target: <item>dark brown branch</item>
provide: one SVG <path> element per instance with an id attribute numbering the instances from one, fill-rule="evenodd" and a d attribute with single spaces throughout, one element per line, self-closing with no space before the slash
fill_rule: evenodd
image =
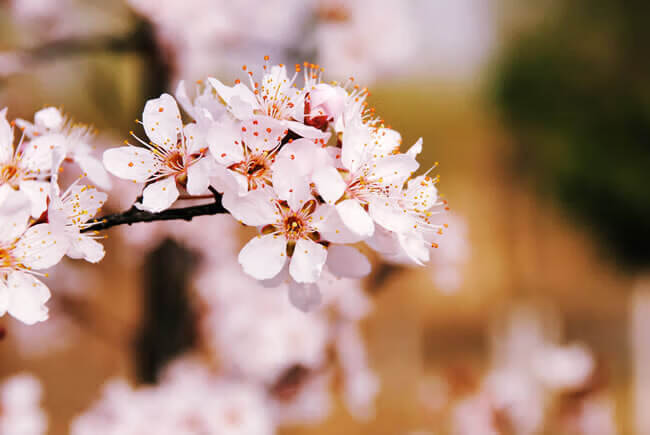
<path id="1" fill-rule="evenodd" d="M 168 209 L 158 213 L 154 213 L 138 209 L 134 206 L 124 212 L 116 214 L 112 214 L 89 221 L 89 225 L 80 232 L 88 232 L 104 230 L 119 225 L 130 225 L 134 223 L 173 220 L 180 220 L 191 221 L 194 217 L 208 215 L 214 215 L 228 212 L 221 203 L 221 195 L 214 188 L 210 187 L 212 193 L 214 198 L 214 202 L 207 204 L 180 208 Z"/>

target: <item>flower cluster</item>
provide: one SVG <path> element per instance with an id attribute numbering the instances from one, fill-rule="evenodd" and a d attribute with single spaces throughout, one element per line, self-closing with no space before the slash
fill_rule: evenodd
<path id="1" fill-rule="evenodd" d="M 81 258 L 97 263 L 104 255 L 103 246 L 96 241 L 97 234 L 81 232 L 106 200 L 106 195 L 89 186 L 85 186 L 76 181 L 62 192 L 59 184 L 64 165 L 74 163 L 96 183 L 109 188 L 110 181 L 99 160 L 92 156 L 90 142 L 92 133 L 89 127 L 70 123 L 57 108 L 49 107 L 37 112 L 33 123 L 19 119 L 9 124 L 6 118 L 6 109 L 0 111 L 0 227 L 0 316 L 7 312 L 24 323 L 31 324 L 48 319 L 48 311 L 44 304 L 50 297 L 49 289 L 36 277 L 46 275 L 42 271 L 56 264 L 66 255 L 72 258 Z M 20 138 L 15 145 L 16 126 L 21 130 Z"/>
<path id="2" fill-rule="evenodd" d="M 246 225 L 258 228 L 259 232 L 240 252 L 238 259 L 247 274 L 272 286 L 287 281 L 291 299 L 298 308 L 308 310 L 320 302 L 317 284 L 325 268 L 335 276 L 360 278 L 370 271 L 370 263 L 352 244 L 363 242 L 387 257 L 419 264 L 428 261 L 430 248 L 437 246 L 433 240 L 444 228 L 430 219 L 443 205 L 437 194 L 436 180 L 425 174 L 413 177 L 419 166 L 416 158 L 422 147 L 421 139 L 405 153 L 400 152 L 401 134 L 384 125 L 367 106 L 367 91 L 349 82 L 344 85 L 322 82 L 320 67 L 311 64 L 297 65 L 295 74 L 289 75 L 284 65 L 269 65 L 267 60 L 260 78 L 243 66 L 248 85 L 238 80 L 234 86 L 227 86 L 215 78 L 209 78 L 206 86 L 199 86 L 196 98 L 190 99 L 182 81 L 177 90 L 177 100 L 194 121 L 184 123 L 177 103 L 170 94 L 146 102 L 142 122 L 148 141 L 131 134 L 137 142 L 105 151 L 104 163 L 109 172 L 121 178 L 146 183 L 138 208 L 155 213 L 168 209 L 183 195 L 206 195 L 209 188 L 222 194 L 222 204 L 234 218 Z M 304 79 L 301 87 L 296 82 L 302 70 Z"/>

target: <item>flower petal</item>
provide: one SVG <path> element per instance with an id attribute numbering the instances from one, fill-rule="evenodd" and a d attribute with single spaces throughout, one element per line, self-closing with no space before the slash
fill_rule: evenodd
<path id="1" fill-rule="evenodd" d="M 0 163 L 5 163 L 12 159 L 14 150 L 13 145 L 14 135 L 13 130 L 6 118 L 7 108 L 3 108 L 5 109 L 0 110 Z"/>
<path id="2" fill-rule="evenodd" d="M 242 266 L 245 273 L 259 280 L 266 280 L 275 277 L 282 269 L 286 261 L 286 240 L 282 237 L 271 235 L 266 235 L 262 236 L 257 236 L 249 241 L 241 250 L 238 257 L 238 261 Z"/>
<path id="3" fill-rule="evenodd" d="M 47 107 L 40 110 L 35 113 L 34 119 L 36 126 L 50 130 L 57 130 L 61 128 L 63 124 L 64 120 L 63 116 L 58 108 L 52 107 Z"/>
<path id="4" fill-rule="evenodd" d="M 171 149 L 177 146 L 178 135 L 182 133 L 183 127 L 179 109 L 174 99 L 171 95 L 164 93 L 159 98 L 148 100 L 143 111 L 143 125 L 146 133 L 152 142 L 166 149 Z"/>
<path id="5" fill-rule="evenodd" d="M 71 245 L 67 253 L 68 257 L 76 259 L 80 259 L 82 258 L 87 261 L 92 263 L 96 263 L 103 259 L 105 252 L 103 245 L 90 237 L 83 234 L 75 235 L 71 241 Z"/>
<path id="6" fill-rule="evenodd" d="M 315 184 L 319 194 L 325 201 L 331 204 L 337 201 L 343 194 L 346 188 L 346 184 L 338 171 L 333 166 L 327 166 L 329 167 L 322 168 L 316 171 L 312 176 L 312 180 Z"/>
<path id="7" fill-rule="evenodd" d="M 376 165 L 373 169 L 371 174 L 373 178 L 381 179 L 383 184 L 397 184 L 401 186 L 404 182 L 412 173 L 418 169 L 419 164 L 412 156 L 405 154 L 397 154 L 395 155 L 390 155 L 376 160 Z"/>
<path id="8" fill-rule="evenodd" d="M 354 247 L 334 244 L 329 247 L 327 262 L 328 269 L 335 275 L 340 277 L 357 278 L 361 278 L 369 274 L 371 270 L 371 265 L 367 258 Z"/>
<path id="9" fill-rule="evenodd" d="M 239 119 L 249 119 L 253 114 L 254 109 L 258 108 L 258 104 L 255 96 L 249 88 L 240 83 L 232 87 L 228 87 L 215 78 L 209 77 L 208 81 L 214 88 L 219 95 L 230 108 L 234 116 Z"/>
<path id="10" fill-rule="evenodd" d="M 398 232 L 398 233 L 411 231 L 415 222 L 413 218 L 407 213 L 405 213 L 403 208 L 398 204 L 396 202 L 384 197 L 377 197 L 369 200 L 369 213 L 373 220 L 388 230 Z"/>
<path id="11" fill-rule="evenodd" d="M 238 129 L 239 123 L 232 122 L 229 120 L 215 124 L 207 134 L 207 140 L 211 154 L 219 164 L 227 166 L 244 160 L 243 146 L 242 142 L 241 133 Z"/>
<path id="12" fill-rule="evenodd" d="M 37 270 L 48 268 L 58 263 L 68 250 L 69 246 L 68 242 L 48 224 L 39 224 L 29 228 L 18 241 L 13 252 L 14 256 L 23 264 L 29 268 Z"/>
<path id="13" fill-rule="evenodd" d="M 0 219 L 3 223 L 0 226 L 0 242 L 11 243 L 21 235 L 26 230 L 31 212 L 31 204 L 29 198 L 24 192 L 15 190 L 7 184 L 0 186 Z"/>
<path id="14" fill-rule="evenodd" d="M 170 207 L 175 202 L 179 195 L 179 193 L 174 176 L 170 176 L 157 181 L 146 187 L 143 192 L 143 199 L 142 203 L 145 210 L 156 213 L 164 210 Z"/>
<path id="15" fill-rule="evenodd" d="M 256 116 L 241 123 L 241 136 L 247 147 L 255 153 L 259 153 L 265 151 L 269 151 L 275 148 L 281 143 L 282 139 L 288 132 L 285 126 L 278 121 L 270 117 Z"/>
<path id="16" fill-rule="evenodd" d="M 112 186 L 111 180 L 106 170 L 100 160 L 90 155 L 77 155 L 73 157 L 74 161 L 78 164 L 82 170 L 93 183 L 103 189 L 109 190 Z"/>
<path id="17" fill-rule="evenodd" d="M 274 223 L 277 219 L 277 211 L 272 201 L 273 197 L 270 188 L 266 188 L 248 192 L 246 195 L 241 196 L 231 192 L 225 192 L 222 198 L 222 204 L 230 213 L 235 219 L 247 225 L 254 226 L 264 225 Z"/>
<path id="18" fill-rule="evenodd" d="M 304 312 L 310 311 L 320 306 L 322 299 L 321 292 L 316 284 L 302 284 L 291 281 L 289 284 L 288 294 L 290 302 L 297 308 Z"/>
<path id="19" fill-rule="evenodd" d="M 374 229 L 374 224 L 372 219 L 356 200 L 350 199 L 341 202 L 335 206 L 344 224 L 353 232 L 365 238 L 372 236 Z"/>
<path id="20" fill-rule="evenodd" d="M 131 146 L 125 146 L 106 150 L 103 155 L 103 161 L 104 165 L 109 172 L 118 177 L 136 182 L 144 182 L 150 177 L 154 175 L 157 170 L 157 161 L 152 153 L 147 149 Z"/>
<path id="21" fill-rule="evenodd" d="M 49 300 L 51 295 L 49 289 L 40 281 L 33 276 L 29 274 L 21 272 L 10 272 L 7 278 L 7 289 L 9 296 L 7 310 L 12 316 L 26 324 L 31 325 L 48 319 L 48 309 L 44 304 Z"/>
<path id="22" fill-rule="evenodd" d="M 193 163 L 187 170 L 187 190 L 190 195 L 200 195 L 205 193 L 209 186 L 210 182 L 209 178 L 211 165 L 211 156 L 206 158 L 203 158 L 197 162 Z"/>
<path id="23" fill-rule="evenodd" d="M 289 271 L 293 279 L 299 283 L 313 283 L 317 281 L 320 276 L 327 257 L 327 249 L 323 246 L 308 239 L 299 239 L 296 244 L 293 255 L 291 259 Z"/>
<path id="24" fill-rule="evenodd" d="M 19 183 L 20 190 L 24 192 L 30 200 L 31 204 L 31 213 L 34 218 L 38 218 L 47 208 L 47 199 L 50 186 L 48 182 L 42 181 L 24 180 Z"/>
<path id="25" fill-rule="evenodd" d="M 423 147 L 422 146 L 423 142 L 423 138 L 419 138 L 414 145 L 411 146 L 406 153 L 406 154 L 415 159 L 422 151 Z"/>

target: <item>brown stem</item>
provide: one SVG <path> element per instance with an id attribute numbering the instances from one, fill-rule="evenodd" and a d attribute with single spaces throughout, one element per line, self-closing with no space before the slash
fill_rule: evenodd
<path id="1" fill-rule="evenodd" d="M 104 230 L 116 226 L 125 224 L 130 225 L 134 223 L 173 220 L 180 220 L 191 221 L 194 217 L 206 215 L 214 215 L 228 212 L 223 206 L 221 202 L 221 194 L 216 191 L 213 187 L 209 187 L 215 202 L 208 204 L 179 208 L 170 209 L 157 213 L 140 210 L 134 206 L 128 210 L 121 213 L 113 214 L 101 217 L 89 222 L 90 225 L 80 232 L 88 232 Z"/>

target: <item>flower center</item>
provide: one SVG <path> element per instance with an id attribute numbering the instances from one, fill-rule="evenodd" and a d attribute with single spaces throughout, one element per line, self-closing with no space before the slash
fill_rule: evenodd
<path id="1" fill-rule="evenodd" d="M 302 218 L 293 214 L 284 219 L 284 231 L 288 240 L 297 240 L 301 238 L 303 234 L 306 225 Z"/>
<path id="2" fill-rule="evenodd" d="M 3 269 L 9 269 L 14 267 L 15 263 L 15 261 L 10 251 L 4 248 L 0 247 L 0 270 Z"/>
<path id="3" fill-rule="evenodd" d="M 262 154 L 250 156 L 246 161 L 239 162 L 232 165 L 228 168 L 239 173 L 247 177 L 249 190 L 255 190 L 259 185 L 270 184 L 270 166 L 267 152 Z"/>
<path id="4" fill-rule="evenodd" d="M 178 171 L 183 170 L 184 164 L 183 154 L 177 151 L 168 154 L 164 160 L 164 164 L 171 169 Z"/>
<path id="5" fill-rule="evenodd" d="M 0 184 L 9 183 L 14 181 L 17 177 L 19 171 L 18 167 L 14 164 L 3 165 L 0 171 Z"/>

